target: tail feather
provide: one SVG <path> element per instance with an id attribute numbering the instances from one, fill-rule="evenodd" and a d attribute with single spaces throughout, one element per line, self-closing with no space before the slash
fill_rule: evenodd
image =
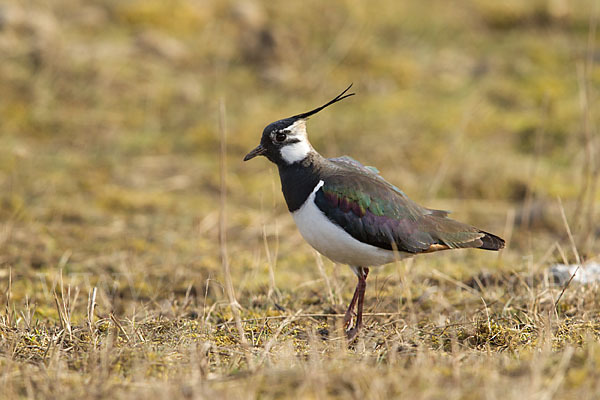
<path id="1" fill-rule="evenodd" d="M 480 238 L 482 245 L 478 248 L 486 250 L 499 250 L 505 248 L 505 243 L 504 239 L 500 238 L 500 237 L 484 231 L 480 232 L 486 234 Z"/>

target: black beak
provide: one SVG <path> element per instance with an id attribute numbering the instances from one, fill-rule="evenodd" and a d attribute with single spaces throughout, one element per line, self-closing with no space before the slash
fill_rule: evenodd
<path id="1" fill-rule="evenodd" d="M 263 146 L 259 144 L 258 146 L 251 151 L 244 157 L 243 161 L 247 161 L 257 156 L 264 155 L 264 154 L 266 151 L 266 150 Z"/>

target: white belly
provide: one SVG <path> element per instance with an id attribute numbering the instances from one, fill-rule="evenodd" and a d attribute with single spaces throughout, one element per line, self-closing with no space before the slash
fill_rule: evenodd
<path id="1" fill-rule="evenodd" d="M 325 182 L 320 181 L 302 207 L 291 214 L 303 238 L 314 248 L 322 254 L 336 262 L 356 266 L 366 267 L 382 265 L 408 256 L 401 253 L 395 255 L 393 251 L 383 249 L 358 241 L 326 217 L 317 206 L 314 201 L 316 193 Z"/>

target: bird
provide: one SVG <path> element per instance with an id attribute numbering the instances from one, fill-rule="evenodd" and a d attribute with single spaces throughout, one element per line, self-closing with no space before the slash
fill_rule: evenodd
<path id="1" fill-rule="evenodd" d="M 363 306 L 369 269 L 420 254 L 463 248 L 475 248 L 487 250 L 501 250 L 506 242 L 500 237 L 465 223 L 459 222 L 448 217 L 449 212 L 424 207 L 411 200 L 402 190 L 384 179 L 376 168 L 365 165 L 348 156 L 325 158 L 316 151 L 308 140 L 306 125 L 308 119 L 324 109 L 355 94 L 349 92 L 351 85 L 327 103 L 310 111 L 272 122 L 264 128 L 259 145 L 248 153 L 243 160 L 247 161 L 258 156 L 264 156 L 278 167 L 283 195 L 288 208 L 302 237 L 316 250 L 336 263 L 349 265 L 357 278 L 357 285 L 343 320 L 346 337 L 350 342 L 356 338 L 363 325 Z"/>

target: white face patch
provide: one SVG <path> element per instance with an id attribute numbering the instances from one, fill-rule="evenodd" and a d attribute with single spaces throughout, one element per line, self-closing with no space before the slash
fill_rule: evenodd
<path id="1" fill-rule="evenodd" d="M 297 142 L 283 145 L 280 150 L 281 156 L 283 160 L 290 164 L 301 161 L 308 156 L 309 153 L 313 151 L 312 147 L 308 140 L 306 130 L 306 120 L 299 120 L 285 129 L 289 131 L 288 136 L 288 140 L 297 140 Z"/>
<path id="2" fill-rule="evenodd" d="M 305 140 L 302 140 L 299 142 L 286 145 L 279 150 L 284 161 L 285 161 L 289 164 L 292 164 L 296 162 L 301 161 L 306 158 L 312 149 L 311 145 Z"/>

